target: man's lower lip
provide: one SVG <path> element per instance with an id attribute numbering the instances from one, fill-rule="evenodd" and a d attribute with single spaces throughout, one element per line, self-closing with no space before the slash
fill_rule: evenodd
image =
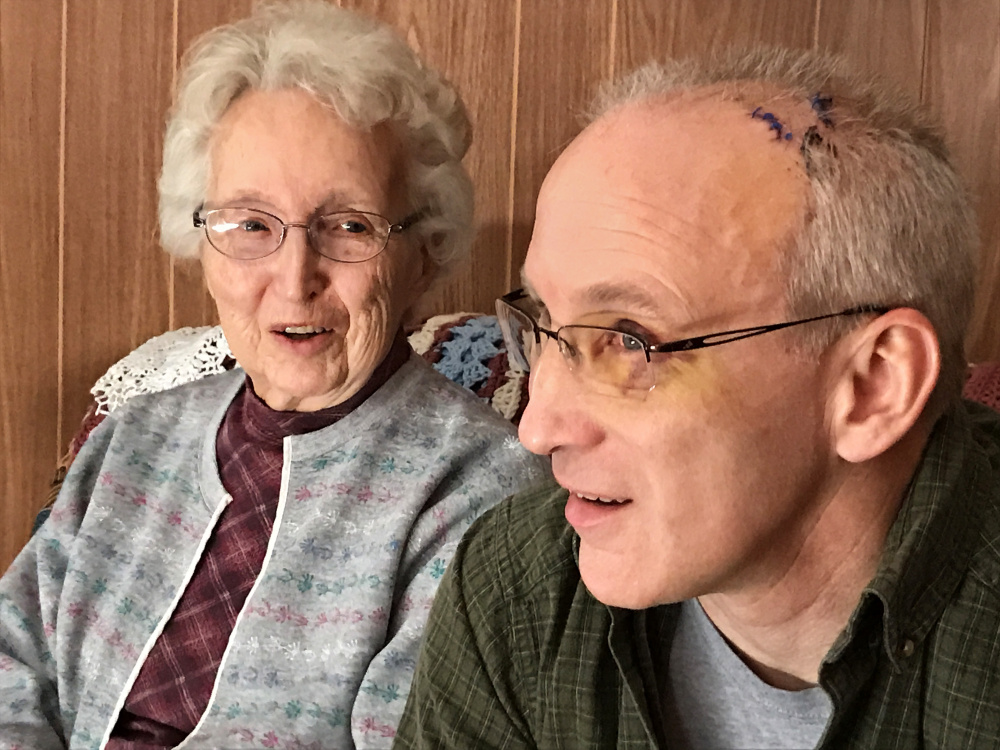
<path id="1" fill-rule="evenodd" d="M 565 517 L 572 527 L 578 531 L 598 525 L 612 517 L 618 512 L 630 505 L 630 501 L 619 503 L 604 503 L 586 500 L 575 493 L 570 492 L 565 509 Z"/>

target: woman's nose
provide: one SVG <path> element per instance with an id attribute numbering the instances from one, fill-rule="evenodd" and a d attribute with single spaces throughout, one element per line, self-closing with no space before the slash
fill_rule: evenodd
<path id="1" fill-rule="evenodd" d="M 313 248 L 306 227 L 295 224 L 286 226 L 284 239 L 276 254 L 277 266 L 276 274 L 283 294 L 288 298 L 295 301 L 309 300 L 321 292 L 329 283 L 326 259 Z"/>
<path id="2" fill-rule="evenodd" d="M 554 345 L 544 346 L 532 366 L 529 387 L 529 399 L 519 423 L 519 439 L 528 450 L 539 455 L 550 455 L 557 451 L 568 448 L 584 448 L 600 443 L 602 432 L 590 411 L 590 400 L 584 397 L 581 384 L 568 367 L 557 344 L 550 342 Z"/>

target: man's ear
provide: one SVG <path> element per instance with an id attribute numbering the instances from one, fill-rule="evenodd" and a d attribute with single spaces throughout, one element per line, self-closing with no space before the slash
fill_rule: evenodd
<path id="1" fill-rule="evenodd" d="M 923 314 L 911 308 L 898 308 L 884 314 L 840 340 L 832 353 L 834 381 L 830 405 L 832 434 L 837 453 L 846 460 L 857 464 L 882 454 L 908 433 L 918 421 L 936 385 L 940 369 L 940 346 L 933 326 Z"/>

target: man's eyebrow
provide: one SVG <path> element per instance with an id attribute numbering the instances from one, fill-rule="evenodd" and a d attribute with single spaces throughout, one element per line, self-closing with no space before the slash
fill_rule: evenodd
<path id="1" fill-rule="evenodd" d="M 633 286 L 615 283 L 600 283 L 586 289 L 582 296 L 587 303 L 597 306 L 607 306 L 622 310 L 634 311 L 652 317 L 656 317 L 662 314 L 662 310 L 655 300 L 647 294 Z"/>
<path id="2" fill-rule="evenodd" d="M 654 299 L 647 294 L 630 285 L 606 282 L 590 286 L 580 295 L 583 302 L 589 305 L 616 308 L 622 311 L 626 310 L 642 314 L 649 317 L 660 317 L 663 312 Z M 521 278 L 522 286 L 526 294 L 540 306 L 545 306 L 522 271 Z"/>

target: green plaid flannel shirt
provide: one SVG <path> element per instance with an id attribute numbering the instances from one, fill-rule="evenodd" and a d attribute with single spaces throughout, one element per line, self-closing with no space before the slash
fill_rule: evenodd
<path id="1" fill-rule="evenodd" d="M 394 748 L 666 748 L 660 726 L 656 654 L 666 652 L 676 615 L 676 604 L 637 612 L 608 607 L 596 601 L 581 583 L 575 560 L 575 534 L 563 518 L 565 492 L 551 486 L 512 497 L 488 513 L 467 533 L 436 595 L 418 668 Z M 939 420 L 900 512 L 888 536 L 880 566 L 820 669 L 820 681 L 835 708 L 819 747 L 825 749 L 1000 748 L 1000 414 L 967 402 Z"/>

